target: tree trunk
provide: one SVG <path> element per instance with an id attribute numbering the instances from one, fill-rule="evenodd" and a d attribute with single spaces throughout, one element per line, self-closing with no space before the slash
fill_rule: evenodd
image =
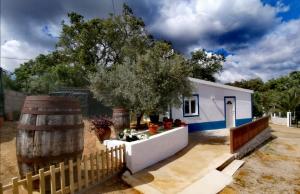
<path id="1" fill-rule="evenodd" d="M 137 120 L 136 127 L 138 130 L 141 126 L 141 121 L 144 114 L 144 112 L 139 113 L 141 114 L 136 114 Z"/>

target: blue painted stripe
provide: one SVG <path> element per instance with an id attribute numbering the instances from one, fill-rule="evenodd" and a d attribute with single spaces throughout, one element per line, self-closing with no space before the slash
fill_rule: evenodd
<path id="1" fill-rule="evenodd" d="M 238 126 L 242 125 L 246 123 L 248 123 L 252 121 L 252 118 L 245 118 L 241 119 L 237 119 L 236 122 L 236 126 Z"/>
<path id="2" fill-rule="evenodd" d="M 223 120 L 219 121 L 204 122 L 200 123 L 194 123 L 188 124 L 188 128 L 189 132 L 191 132 L 207 130 L 217 129 L 226 128 L 226 122 Z"/>
<path id="3" fill-rule="evenodd" d="M 195 123 L 188 124 L 188 128 L 189 132 L 191 132 L 207 130 L 219 129 L 226 128 L 226 121 L 224 120 L 220 120 L 222 121 L 213 121 L 209 122 Z M 236 126 L 239 126 L 252 121 L 252 118 L 244 118 L 242 119 L 237 119 L 236 122 Z"/>

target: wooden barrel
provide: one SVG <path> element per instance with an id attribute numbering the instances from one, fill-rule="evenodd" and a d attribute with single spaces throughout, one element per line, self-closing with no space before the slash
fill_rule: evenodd
<path id="1" fill-rule="evenodd" d="M 121 131 L 123 131 L 123 129 L 131 127 L 130 126 L 130 120 L 129 111 L 127 109 L 123 108 L 113 108 L 113 122 L 116 135 Z"/>
<path id="2" fill-rule="evenodd" d="M 79 101 L 73 98 L 69 97 L 39 96 L 29 96 L 25 99 L 18 127 L 18 131 L 16 139 L 16 150 L 20 176 L 24 176 L 28 172 L 33 172 L 33 174 L 38 173 L 39 168 L 49 167 L 50 165 L 76 158 L 82 156 L 84 141 L 82 116 Z"/>

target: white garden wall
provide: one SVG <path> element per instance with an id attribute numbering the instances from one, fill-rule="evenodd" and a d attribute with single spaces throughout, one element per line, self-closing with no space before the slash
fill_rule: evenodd
<path id="1" fill-rule="evenodd" d="M 272 115 L 270 122 L 271 120 L 271 123 L 279 125 L 283 125 L 286 126 L 287 124 L 287 118 L 282 117 L 284 118 L 280 117 L 273 117 Z"/>
<path id="2" fill-rule="evenodd" d="M 132 142 L 127 142 L 116 140 L 105 140 L 104 144 L 109 147 L 113 147 L 119 145 L 125 144 L 126 148 L 126 165 L 131 172 L 134 173 L 139 171 L 158 162 L 171 156 L 182 149 L 187 146 L 188 142 L 188 131 L 187 127 L 177 127 L 179 128 L 172 129 L 168 131 L 155 135 L 149 137 L 149 139 L 136 141 Z"/>

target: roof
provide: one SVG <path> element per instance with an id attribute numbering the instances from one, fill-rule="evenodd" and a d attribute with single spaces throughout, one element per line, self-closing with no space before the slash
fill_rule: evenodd
<path id="1" fill-rule="evenodd" d="M 252 90 L 236 87 L 222 84 L 208 81 L 203 80 L 189 77 L 189 80 L 193 82 L 202 84 L 211 86 L 221 88 L 233 90 L 238 91 L 249 93 L 253 93 L 254 91 Z"/>

